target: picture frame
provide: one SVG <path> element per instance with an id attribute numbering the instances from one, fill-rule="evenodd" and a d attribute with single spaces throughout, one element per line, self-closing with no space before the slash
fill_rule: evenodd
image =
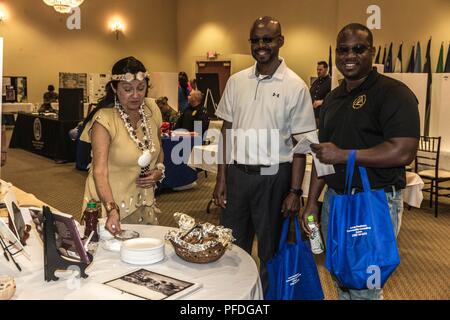
<path id="1" fill-rule="evenodd" d="M 9 189 L 6 194 L 4 198 L 4 202 L 7 208 L 8 213 L 9 217 L 8 222 L 9 227 L 15 236 L 21 243 L 24 247 L 26 245 L 26 241 L 29 237 L 29 234 L 31 230 L 31 226 L 26 224 L 23 216 L 17 201 L 16 196 L 13 190 Z"/>
<path id="2" fill-rule="evenodd" d="M 198 290 L 202 287 L 202 284 L 191 282 L 155 272 L 144 268 L 140 268 L 128 273 L 103 283 L 104 284 L 128 294 L 147 300 L 175 300 L 186 296 Z"/>

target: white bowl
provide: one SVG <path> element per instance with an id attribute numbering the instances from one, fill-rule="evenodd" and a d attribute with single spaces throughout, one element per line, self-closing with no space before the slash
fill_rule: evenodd
<path id="1" fill-rule="evenodd" d="M 132 259 L 122 258 L 122 261 L 129 264 L 138 265 L 147 265 L 156 263 L 164 259 L 164 257 L 166 256 L 162 255 L 161 256 L 149 259 L 145 259 L 139 260 Z"/>
<path id="2" fill-rule="evenodd" d="M 164 241 L 160 239 L 150 238 L 137 238 L 124 241 L 120 250 L 121 254 L 121 260 L 127 263 L 141 265 L 150 264 L 158 262 L 165 258 L 165 245 Z"/>
<path id="3" fill-rule="evenodd" d="M 133 251 L 157 251 L 164 247 L 164 241 L 160 239 L 152 238 L 135 238 L 137 239 L 132 239 L 124 241 L 122 246 L 122 250 Z"/>

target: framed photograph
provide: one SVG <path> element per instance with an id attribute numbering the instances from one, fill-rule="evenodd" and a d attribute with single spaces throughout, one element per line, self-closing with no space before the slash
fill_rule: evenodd
<path id="1" fill-rule="evenodd" d="M 10 189 L 6 194 L 4 198 L 4 202 L 7 208 L 9 216 L 9 227 L 14 234 L 20 241 L 22 245 L 26 246 L 26 241 L 29 237 L 29 233 L 31 229 L 31 225 L 26 225 L 21 211 L 18 204 L 14 191 Z"/>
<path id="2" fill-rule="evenodd" d="M 203 286 L 200 284 L 190 282 L 154 272 L 146 269 L 139 269 L 104 283 L 106 285 L 137 297 L 149 300 L 174 300 L 185 296 L 197 290 Z"/>
<path id="3" fill-rule="evenodd" d="M 20 241 L 3 220 L 4 219 L 0 219 L 0 237 L 4 241 L 6 246 L 10 248 L 14 248 L 14 250 L 9 249 L 10 254 L 13 255 L 17 254 L 17 253 L 21 252 L 30 260 L 30 256 L 23 246 Z"/>
<path id="4" fill-rule="evenodd" d="M 84 263 L 89 264 L 91 260 L 88 255 L 85 247 L 80 235 L 76 224 L 73 216 L 64 213 L 58 212 L 52 212 L 56 231 L 55 235 L 56 245 L 60 254 L 66 258 L 79 260 Z"/>

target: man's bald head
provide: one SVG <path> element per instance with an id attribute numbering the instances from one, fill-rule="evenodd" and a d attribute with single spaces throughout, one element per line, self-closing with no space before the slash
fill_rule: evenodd
<path id="1" fill-rule="evenodd" d="M 259 18 L 255 20 L 250 31 L 250 37 L 254 32 L 254 31 L 258 29 L 269 28 L 272 30 L 276 31 L 276 33 L 281 35 L 282 31 L 280 22 L 276 19 L 272 17 L 266 16 Z"/>

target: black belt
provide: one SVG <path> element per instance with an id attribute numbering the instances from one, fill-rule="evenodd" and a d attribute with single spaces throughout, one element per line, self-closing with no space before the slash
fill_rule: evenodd
<path id="1" fill-rule="evenodd" d="M 233 166 L 242 171 L 248 174 L 260 175 L 262 170 L 272 167 L 279 166 L 279 167 L 290 164 L 289 162 L 281 163 L 277 165 L 252 165 L 240 164 L 235 161 L 234 160 Z"/>
<path id="2" fill-rule="evenodd" d="M 390 185 L 392 186 L 388 186 L 381 188 L 375 188 L 371 190 L 374 190 L 383 189 L 386 193 L 395 192 L 401 191 L 400 190 L 398 187 L 394 186 Z M 359 193 L 365 191 L 360 187 L 355 187 L 351 189 L 352 193 Z M 341 195 L 346 194 L 346 190 L 340 190 L 332 188 L 336 193 Z"/>

